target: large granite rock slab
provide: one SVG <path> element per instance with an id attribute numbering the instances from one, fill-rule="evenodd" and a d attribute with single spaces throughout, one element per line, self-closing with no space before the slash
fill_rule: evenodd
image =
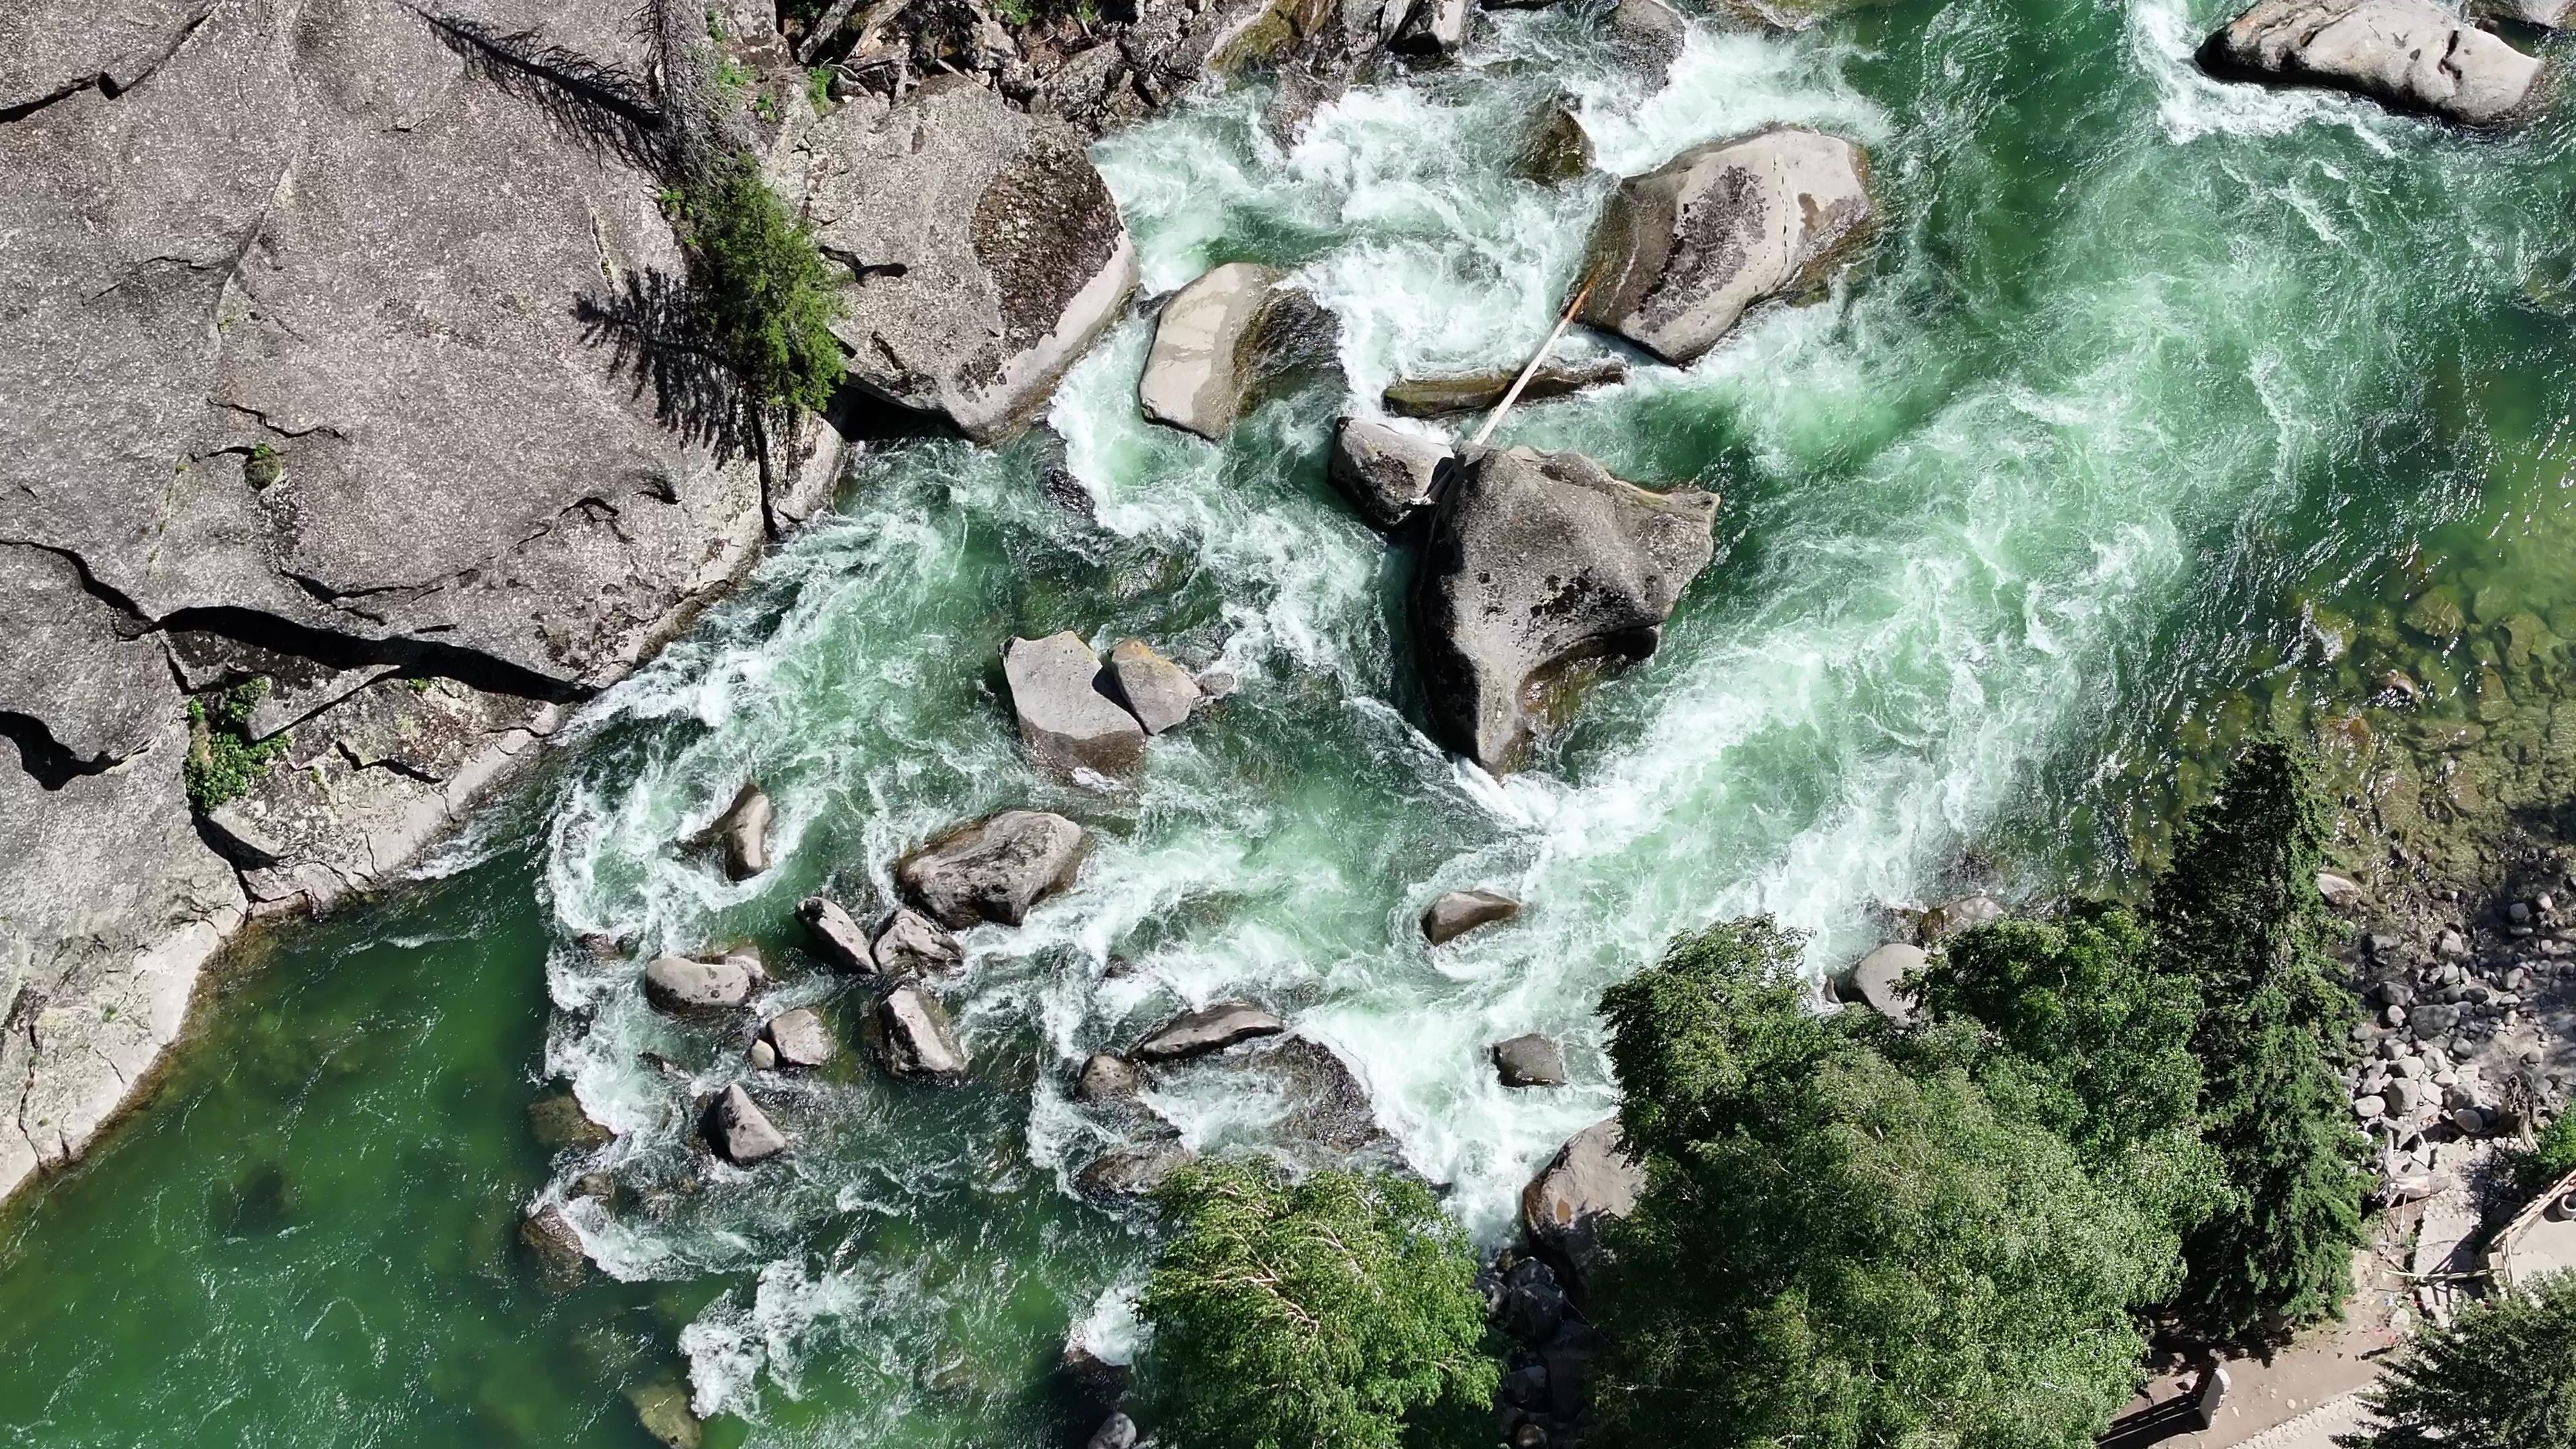
<path id="1" fill-rule="evenodd" d="M 1519 375 L 1517 369 L 1399 379 L 1384 389 L 1381 400 L 1390 413 L 1405 417 L 1432 418 L 1489 411 L 1506 396 Z M 1572 362 L 1553 360 L 1540 363 L 1523 386 L 1518 403 L 1528 403 L 1569 395 L 1596 386 L 1614 385 L 1625 380 L 1627 365 L 1615 358 L 1598 358 Z"/>
<path id="2" fill-rule="evenodd" d="M 865 97 L 814 122 L 773 170 L 783 190 L 801 202 L 827 258 L 849 269 L 834 330 L 849 348 L 850 379 L 887 402 L 944 418 L 974 440 L 992 442 L 1014 436 L 1041 415 L 1063 373 L 1119 315 L 1137 279 L 1135 249 L 1078 132 L 1051 116 L 1018 111 L 969 76 L 931 78 L 896 107 Z"/>
<path id="3" fill-rule="evenodd" d="M 2546 96 L 2543 63 L 2430 0 L 2261 0 L 2208 39 L 2200 53 L 2204 67 L 2221 76 L 2322 86 L 2363 95 L 2395 109 L 2435 114 L 2478 127 L 2514 124 L 2535 119 Z"/>
<path id="4" fill-rule="evenodd" d="M 1645 1184 L 1643 1168 L 1623 1152 L 1616 1119 L 1595 1124 L 1570 1139 L 1524 1188 L 1521 1201 L 1522 1227 L 1534 1253 L 1550 1265 L 1579 1308 L 1606 1258 L 1600 1239 L 1604 1226 L 1631 1213 Z"/>
<path id="5" fill-rule="evenodd" d="M 1051 813 L 1016 810 L 1002 812 L 951 831 L 900 861 L 895 869 L 898 885 L 928 916 L 954 931 L 990 922 L 1017 927 L 1038 901 L 1072 885 L 1088 843 L 1085 831 L 1073 821 Z"/>
<path id="6" fill-rule="evenodd" d="M 1578 319 L 1627 339 L 1670 363 L 1687 363 L 1711 349 L 1754 304 L 1799 295 L 1815 289 L 1867 234 L 1878 217 L 1869 189 L 1867 155 L 1851 141 L 1802 129 L 1779 128 L 1737 141 L 1696 146 L 1652 172 L 1628 178 L 1611 194 L 1593 234 L 1583 275 L 1596 279 Z"/>
<path id="7" fill-rule="evenodd" d="M 1651 653 L 1683 589 L 1712 558 L 1716 496 L 1689 487 L 1658 495 L 1616 479 L 1587 457 L 1516 449 L 1484 453 L 1456 473 L 1434 518 L 1411 599 L 1417 651 L 1433 725 L 1443 739 L 1497 773 L 1519 767 L 1537 730 L 1566 708 L 1568 668 L 1602 658 L 1639 659 Z"/>
<path id="8" fill-rule="evenodd" d="M 1136 1043 L 1127 1055 L 1133 1060 L 1151 1064 L 1171 1063 L 1213 1053 L 1238 1043 L 1284 1032 L 1287 1024 L 1279 1017 L 1248 1002 L 1227 1001 L 1182 1014 L 1160 1026 Z"/>
<path id="9" fill-rule="evenodd" d="M 872 1035 L 887 1072 L 904 1079 L 944 1084 L 962 1080 L 971 1063 L 944 1008 L 918 979 L 907 977 L 891 986 L 877 1002 L 872 1022 Z"/>
<path id="10" fill-rule="evenodd" d="M 861 975 L 874 975 L 878 968 L 871 942 L 844 908 L 825 897 L 815 896 L 800 902 L 796 912 L 814 950 L 837 972 Z"/>
<path id="11" fill-rule="evenodd" d="M 1212 440 L 1219 439 L 1280 381 L 1329 356 L 1337 330 L 1333 318 L 1303 292 L 1283 286 L 1285 272 L 1245 261 L 1220 265 L 1185 286 L 1164 304 L 1137 393 L 1146 418 Z"/>
<path id="12" fill-rule="evenodd" d="M 1928 952 L 1910 943 L 1890 942 L 1873 949 L 1845 971 L 1836 975 L 1831 984 L 1837 998 L 1847 1003 L 1865 1006 L 1899 1025 L 1913 1022 L 1916 1014 L 1910 979 L 1925 966 Z"/>
<path id="13" fill-rule="evenodd" d="M 667 954 L 653 959 L 644 970 L 643 985 L 648 1002 L 657 1010 L 677 1013 L 724 1010 L 743 1005 L 756 983 L 753 976 L 743 963 L 730 959 L 707 961 Z"/>
<path id="14" fill-rule="evenodd" d="M 1146 729 L 1114 695 L 1099 658 L 1081 637 L 1068 631 L 1035 640 L 1013 637 L 1004 649 L 1004 671 L 1021 737 L 1034 757 L 1064 773 L 1089 772 L 1111 780 L 1131 780 L 1143 771 Z"/>

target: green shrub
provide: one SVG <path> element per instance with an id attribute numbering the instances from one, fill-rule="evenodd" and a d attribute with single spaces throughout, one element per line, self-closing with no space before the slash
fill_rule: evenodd
<path id="1" fill-rule="evenodd" d="M 2350 1254 L 2360 1243 L 2361 1143 L 2334 1062 L 2360 1008 L 2325 945 L 2330 920 L 2315 886 L 2331 818 L 2307 756 L 2279 739 L 2262 738 L 2239 751 L 2214 798 L 2186 818 L 2171 865 L 2154 884 L 2151 917 L 2162 970 L 2196 984 L 2203 1005 L 2193 1045 L 2200 1062 L 2202 1135 L 2220 1161 L 2224 1191 L 2186 1243 L 2187 1282 L 2175 1305 L 2186 1327 L 2214 1341 L 2258 1347 L 2338 1310 L 2350 1287 Z"/>
<path id="2" fill-rule="evenodd" d="M 1488 1411 L 1499 1369 L 1485 1347 L 1485 1311 L 1466 1239 L 1420 1185 L 1397 1177 L 1322 1170 L 1292 1184 L 1253 1164 L 1216 1163 L 1184 1167 L 1154 1194 L 1176 1231 L 1151 1276 L 1139 1310 L 1154 1332 L 1143 1364 L 1159 1438 L 1201 1449 L 1299 1449 L 1323 1445 L 1376 1449 L 1440 1441 Z"/>
<path id="3" fill-rule="evenodd" d="M 2468 1306 L 2446 1327 L 2427 1327 L 2391 1366 L 2368 1397 L 2380 1426 L 2337 1439 L 2347 1449 L 2576 1449 L 2576 1274 L 2558 1273 L 2541 1280 L 2532 1290 Z"/>
<path id="4" fill-rule="evenodd" d="M 291 747 L 291 732 L 282 732 L 254 743 L 246 735 L 248 720 L 258 702 L 268 694 L 271 682 L 263 676 L 213 695 L 189 698 L 186 709 L 192 735 L 190 751 L 182 766 L 183 785 L 188 798 L 199 812 L 209 811 L 246 793 L 274 759 Z"/>
<path id="5" fill-rule="evenodd" d="M 1593 1304 L 1610 1343 L 1595 1396 L 1612 1443 L 1694 1449 L 1842 1449 L 1902 1445 L 2086 1448 L 2135 1389 L 2144 1342 L 2129 1310 L 2169 1293 L 2178 1273 L 2175 1231 L 2132 1192 L 2104 1190 L 2079 1152 L 2018 1098 L 1989 1098 L 1973 1070 L 1990 1049 L 1963 1023 L 1935 1023 L 1908 1034 L 1856 1012 L 1825 1019 L 1808 1012 L 1796 973 L 1798 939 L 1765 919 L 1725 923 L 1676 943 L 1660 964 L 1604 993 L 1611 1057 L 1623 1086 L 1622 1132 L 1649 1178 L 1633 1214 L 1606 1236 L 1612 1255 Z"/>
<path id="6" fill-rule="evenodd" d="M 830 270 L 816 249 L 809 228 L 791 218 L 748 157 L 735 154 L 713 164 L 711 177 L 679 189 L 675 219 L 691 255 L 705 317 L 717 348 L 755 403 L 820 411 L 827 407 L 843 373 L 840 345 L 829 329 L 837 308 Z"/>

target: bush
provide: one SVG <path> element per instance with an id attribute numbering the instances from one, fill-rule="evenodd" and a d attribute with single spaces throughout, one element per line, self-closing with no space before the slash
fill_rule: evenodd
<path id="1" fill-rule="evenodd" d="M 840 345 L 829 329 L 837 307 L 830 270 L 816 249 L 809 227 L 795 221 L 762 180 L 757 165 L 748 157 L 732 153 L 711 165 L 712 175 L 665 194 L 691 256 L 705 317 L 717 349 L 755 403 L 823 411 L 844 375 Z"/>
<path id="2" fill-rule="evenodd" d="M 1151 1276 L 1139 1310 L 1154 1331 L 1144 1364 L 1159 1437 L 1200 1449 L 1303 1449 L 1316 1444 L 1378 1449 L 1443 1440 L 1488 1411 L 1499 1369 L 1485 1347 L 1485 1309 L 1466 1239 L 1419 1184 L 1391 1176 L 1322 1171 L 1288 1183 L 1261 1167 L 1239 1162 L 1191 1165 L 1167 1178 L 1154 1195 L 1176 1230 Z"/>
<path id="3" fill-rule="evenodd" d="M 2340 1437 L 2337 1443 L 2356 1449 L 2576 1449 L 2576 1274 L 2558 1273 L 2542 1279 L 2533 1291 L 2468 1306 L 2446 1327 L 2427 1328 L 2389 1369 L 2368 1399 L 2382 1427 Z"/>
<path id="4" fill-rule="evenodd" d="M 1955 1022 L 1903 1034 L 1857 1012 L 1824 1019 L 1807 1011 L 1796 971 L 1798 939 L 1764 919 L 1726 923 L 1676 943 L 1659 965 L 1605 992 L 1611 1056 L 1624 1087 L 1621 1129 L 1649 1177 L 1633 1215 L 1612 1228 L 1596 1308 L 1610 1345 L 1595 1394 L 1613 1443 L 1698 1449 L 1911 1445 L 2087 1447 L 2137 1385 L 2143 1340 L 2128 1310 L 2170 1292 L 2177 1270 L 2173 1230 L 2132 1194 L 2103 1190 L 2073 1146 L 2015 1103 L 1989 1097 L 1972 1071 L 1988 1048 Z"/>
<path id="5" fill-rule="evenodd" d="M 2186 1327 L 2214 1341 L 2251 1345 L 2279 1342 L 2293 1328 L 2336 1312 L 2350 1288 L 2350 1253 L 2360 1244 L 2361 1148 L 2333 1062 L 2360 1008 L 2325 945 L 2329 920 L 2314 883 L 2328 835 L 2328 812 L 2306 755 L 2268 737 L 2247 745 L 2231 764 L 2216 798 L 2188 815 L 2171 866 L 2154 884 L 2151 915 L 2161 970 L 2196 983 L 2203 1004 L 2193 1046 L 2201 1064 L 2201 1132 L 2219 1160 L 2225 1186 L 2213 1210 L 2185 1242 L 2187 1281 L 2175 1306 Z"/>
<path id="6" fill-rule="evenodd" d="M 271 683 L 264 675 L 211 696 L 215 704 L 209 709 L 204 697 L 190 697 L 185 710 L 192 729 L 190 750 L 182 766 L 183 787 L 193 806 L 200 812 L 210 811 L 248 792 L 272 760 L 290 748 L 292 732 L 282 732 L 254 743 L 247 736 L 247 723 L 258 702 L 268 694 Z"/>

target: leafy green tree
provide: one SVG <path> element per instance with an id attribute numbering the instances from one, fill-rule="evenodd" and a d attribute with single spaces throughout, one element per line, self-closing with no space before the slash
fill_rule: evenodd
<path id="1" fill-rule="evenodd" d="M 1176 1230 L 1151 1276 L 1139 1310 L 1154 1332 L 1144 1363 L 1159 1436 L 1198 1449 L 1301 1449 L 1318 1444 L 1373 1449 L 1441 1441 L 1489 1409 L 1500 1371 L 1485 1345 L 1485 1309 L 1467 1240 L 1421 1185 L 1392 1175 L 1320 1170 L 1292 1183 L 1248 1162 L 1220 1162 L 1188 1166 L 1167 1178 L 1154 1195 Z"/>
<path id="2" fill-rule="evenodd" d="M 1907 1035 L 1856 1012 L 1826 1019 L 1807 1011 L 1796 973 L 1797 937 L 1759 919 L 1726 923 L 1677 942 L 1660 964 L 1604 993 L 1612 1059 L 1623 1084 L 1622 1133 L 1648 1173 L 1636 1210 L 1606 1235 L 1611 1258 L 1594 1299 L 1610 1345 L 1595 1397 L 1615 1443 L 1700 1449 L 1855 1449 L 1915 1445 L 1986 1449 L 2088 1446 L 2135 1387 L 2143 1341 L 2129 1310 L 2169 1293 L 2176 1276 L 2176 1236 L 2151 1205 L 2097 1183 L 2081 1154 L 2038 1116 L 1989 1097 L 1971 1070 L 1986 1049 L 1973 1029 L 1939 1022 Z"/>
<path id="3" fill-rule="evenodd" d="M 2368 1399 L 2381 1427 L 2339 1437 L 2345 1449 L 2576 1449 L 2576 1273 L 2557 1273 L 2541 1280 L 2534 1290 L 2475 1304 L 2460 1312 L 2450 1326 L 2427 1328 L 2388 1370 Z"/>
<path id="4" fill-rule="evenodd" d="M 2332 1056 L 2358 1016 L 2358 1002 L 2325 947 L 2329 919 L 2315 885 L 2331 821 L 2308 756 L 2268 736 L 2247 744 L 2232 763 L 2215 798 L 2187 817 L 2171 864 L 2154 885 L 2150 916 L 2163 970 L 2196 984 L 2203 1004 L 2193 1045 L 2201 1065 L 2202 1135 L 2219 1160 L 2224 1188 L 2213 1209 L 2185 1241 L 2187 1280 L 2175 1306 L 2187 1327 L 2213 1340 L 2241 1344 L 2277 1343 L 2293 1328 L 2336 1312 L 2350 1288 L 2350 1253 L 2360 1244 L 2361 1150 Z"/>
<path id="5" fill-rule="evenodd" d="M 755 403 L 819 411 L 827 407 L 843 376 L 841 347 L 829 328 L 837 309 L 831 272 L 818 252 L 809 227 L 790 217 L 749 156 L 730 152 L 709 166 L 710 175 L 685 185 L 672 195 L 682 236 L 693 260 L 702 309 L 716 346 Z"/>

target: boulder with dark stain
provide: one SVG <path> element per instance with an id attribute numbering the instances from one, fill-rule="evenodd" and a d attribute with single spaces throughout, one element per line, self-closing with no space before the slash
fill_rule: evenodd
<path id="1" fill-rule="evenodd" d="M 786 1137 L 738 1084 L 728 1086 L 708 1107 L 701 1125 L 703 1138 L 720 1157 L 737 1166 L 748 1166 L 784 1152 L 788 1145 Z"/>
<path id="2" fill-rule="evenodd" d="M 2204 68 L 2221 77 L 2327 87 L 2365 96 L 2393 109 L 2433 114 L 2476 127 L 2519 125 L 2536 118 L 2547 95 L 2544 63 L 2429 0 L 2260 0 L 2207 40 L 2199 55 Z"/>
<path id="3" fill-rule="evenodd" d="M 976 821 L 945 834 L 897 863 L 895 875 L 902 892 L 929 917 L 953 931 L 987 923 L 1018 926 L 1035 904 L 1073 884 L 1088 843 L 1085 831 L 1076 822 L 1051 813 L 1013 809 Z"/>

